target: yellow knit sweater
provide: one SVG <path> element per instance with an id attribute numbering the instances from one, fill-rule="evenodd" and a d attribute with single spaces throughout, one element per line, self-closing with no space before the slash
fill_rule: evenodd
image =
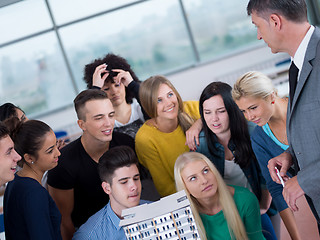
<path id="1" fill-rule="evenodd" d="M 161 132 L 155 127 L 145 123 L 137 132 L 135 140 L 135 147 L 138 158 L 142 165 L 149 169 L 158 192 L 163 197 L 176 192 L 174 180 L 174 165 L 178 156 L 183 153 L 189 151 L 189 147 L 185 145 L 186 137 L 180 125 L 172 132 L 168 133 Z M 183 103 L 185 112 L 195 119 L 200 118 L 198 101 L 188 101 Z"/>

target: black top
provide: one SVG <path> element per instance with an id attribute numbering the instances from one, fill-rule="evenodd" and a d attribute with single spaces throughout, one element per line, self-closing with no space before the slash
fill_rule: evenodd
<path id="1" fill-rule="evenodd" d="M 61 155 L 59 158 L 58 166 L 48 172 L 48 178 L 47 183 L 52 187 L 65 190 L 74 189 L 74 208 L 71 217 L 75 227 L 79 227 L 86 222 L 88 218 L 98 211 L 108 203 L 109 199 L 108 195 L 103 191 L 97 168 L 98 164 L 86 152 L 81 142 L 81 137 L 61 149 Z M 109 149 L 116 146 L 125 145 L 131 147 L 134 151 L 134 142 L 132 138 L 125 134 L 114 132 L 113 133 L 112 141 L 110 143 Z"/>

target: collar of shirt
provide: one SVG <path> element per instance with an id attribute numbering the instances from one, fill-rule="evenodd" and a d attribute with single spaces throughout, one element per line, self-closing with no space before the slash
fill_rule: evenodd
<path id="1" fill-rule="evenodd" d="M 119 226 L 120 222 L 120 218 L 115 214 L 111 207 L 110 202 L 109 200 L 109 203 L 107 205 L 107 214 L 109 217 L 111 221 L 115 228 L 119 231 L 119 230 L 123 228 Z M 141 205 L 147 203 L 151 203 L 151 201 L 145 200 L 140 200 L 139 205 Z"/>
<path id="2" fill-rule="evenodd" d="M 107 203 L 107 208 L 108 216 L 109 216 L 112 223 L 117 230 L 120 230 L 121 229 L 120 225 L 119 227 L 120 219 L 114 212 L 111 207 L 110 202 L 110 200 L 108 204 Z"/>
<path id="3" fill-rule="evenodd" d="M 295 54 L 293 59 L 292 60 L 299 70 L 299 75 L 300 77 L 300 74 L 303 64 L 307 48 L 312 35 L 314 31 L 315 27 L 311 25 L 309 29 L 304 38 L 300 44 Z M 299 80 L 299 76 L 298 78 Z"/>

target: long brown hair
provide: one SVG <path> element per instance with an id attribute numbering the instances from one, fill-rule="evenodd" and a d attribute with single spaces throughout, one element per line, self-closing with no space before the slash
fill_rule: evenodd
<path id="1" fill-rule="evenodd" d="M 160 75 L 155 75 L 157 76 L 152 76 L 146 80 L 142 82 L 141 87 L 140 85 L 139 95 L 142 107 L 151 118 L 157 118 L 157 101 L 159 88 L 161 84 L 166 84 L 175 94 L 177 98 L 179 107 L 178 116 L 178 122 L 185 133 L 188 130 L 194 122 L 195 120 L 184 111 L 182 98 L 171 82 L 165 77 Z"/>

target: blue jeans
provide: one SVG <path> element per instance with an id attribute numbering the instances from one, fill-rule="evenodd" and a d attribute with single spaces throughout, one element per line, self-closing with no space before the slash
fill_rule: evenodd
<path id="1" fill-rule="evenodd" d="M 265 213 L 266 214 L 262 214 L 261 217 L 262 230 L 263 234 L 266 239 L 267 240 L 277 240 L 277 238 L 271 221 L 268 215 Z"/>

